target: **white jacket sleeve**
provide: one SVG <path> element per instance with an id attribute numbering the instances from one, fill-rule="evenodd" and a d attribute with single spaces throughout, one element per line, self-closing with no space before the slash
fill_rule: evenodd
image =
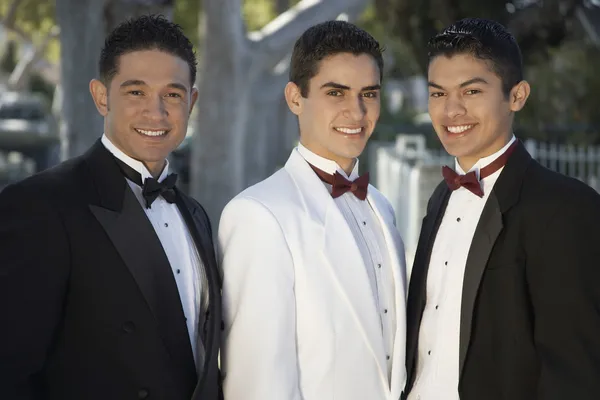
<path id="1" fill-rule="evenodd" d="M 256 200 L 248 198 L 236 198 L 226 206 L 221 217 L 218 236 L 219 256 L 223 273 L 223 314 L 224 326 L 221 362 L 224 378 L 223 384 L 225 400 L 301 400 L 297 362 L 295 297 L 294 292 L 294 268 L 292 256 L 282 230 L 274 215 L 262 204 Z"/>

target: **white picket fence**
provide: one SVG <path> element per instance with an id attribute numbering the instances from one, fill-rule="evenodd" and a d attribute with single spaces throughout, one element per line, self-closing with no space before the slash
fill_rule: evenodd
<path id="1" fill-rule="evenodd" d="M 441 165 L 453 165 L 453 158 L 442 150 L 427 149 L 424 135 L 397 135 L 396 143 L 377 146 L 370 157 L 370 170 L 375 172 L 374 184 L 391 202 L 396 214 L 397 226 L 404 240 L 407 256 L 407 266 L 411 267 L 418 240 L 422 220 L 425 215 L 427 202 L 434 189 L 441 181 Z M 543 165 L 564 174 L 578 178 L 600 192 L 600 146 L 581 147 L 543 143 L 532 140 L 526 140 L 525 145 L 530 154 Z"/>

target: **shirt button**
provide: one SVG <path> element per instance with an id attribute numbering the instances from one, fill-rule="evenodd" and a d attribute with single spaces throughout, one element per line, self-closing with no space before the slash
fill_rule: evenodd
<path id="1" fill-rule="evenodd" d="M 383 266 L 380 264 L 378 264 L 378 268 L 381 268 Z"/>
<path id="2" fill-rule="evenodd" d="M 363 221 L 363 225 L 367 226 L 365 225 L 367 224 L 366 221 Z"/>
<path id="3" fill-rule="evenodd" d="M 180 274 L 181 270 L 180 272 L 180 269 L 178 269 L 176 270 L 177 274 Z"/>
<path id="4" fill-rule="evenodd" d="M 448 261 L 444 261 L 446 262 L 443 264 L 447 266 L 448 265 Z"/>
<path id="5" fill-rule="evenodd" d="M 389 311 L 386 309 L 384 309 L 384 313 L 387 313 Z"/>
<path id="6" fill-rule="evenodd" d="M 167 227 L 169 226 L 168 223 L 164 223 L 164 226 Z"/>
<path id="7" fill-rule="evenodd" d="M 388 356 L 387 354 L 386 359 L 389 360 L 390 358 L 389 354 Z"/>
<path id="8" fill-rule="evenodd" d="M 457 219 L 457 222 L 460 222 L 461 220 L 461 219 L 459 216 Z"/>
<path id="9" fill-rule="evenodd" d="M 439 305 L 436 305 L 435 307 L 436 311 L 439 307 Z"/>
<path id="10" fill-rule="evenodd" d="M 428 351 L 428 355 L 431 355 L 431 351 L 432 350 Z"/>

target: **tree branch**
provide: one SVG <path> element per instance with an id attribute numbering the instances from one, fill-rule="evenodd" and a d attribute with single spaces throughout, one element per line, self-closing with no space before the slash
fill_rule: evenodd
<path id="1" fill-rule="evenodd" d="M 51 28 L 41 45 L 37 47 L 33 42 L 32 37 L 16 25 L 16 14 L 18 7 L 22 2 L 22 0 L 13 0 L 6 14 L 2 17 L 0 22 L 6 30 L 16 34 L 23 43 L 27 46 L 31 46 L 35 48 L 34 54 L 25 55 L 27 59 L 19 63 L 11 75 L 11 81 L 18 86 L 21 81 L 23 72 L 30 69 L 39 73 L 42 78 L 46 79 L 49 83 L 54 84 L 58 83 L 56 79 L 51 79 L 51 76 L 57 76 L 56 71 L 59 67 L 46 61 L 40 64 L 41 55 L 47 46 L 50 40 L 55 39 L 59 33 L 59 28 L 55 26 Z M 48 73 L 50 69 L 52 73 Z"/>
<path id="2" fill-rule="evenodd" d="M 59 35 L 59 28 L 55 25 L 47 34 L 42 42 L 39 46 L 33 46 L 30 51 L 23 55 L 9 77 L 8 84 L 9 87 L 14 90 L 23 90 L 24 86 L 31 74 L 31 71 L 35 69 L 36 62 L 39 61 L 50 41 Z"/>
<path id="3" fill-rule="evenodd" d="M 3 20 L 3 25 L 7 27 L 11 27 L 15 25 L 14 24 L 16 17 L 16 12 L 18 7 L 22 1 L 23 0 L 13 0 Z"/>
<path id="4" fill-rule="evenodd" d="M 256 61 L 263 62 L 266 68 L 272 68 L 278 63 L 290 52 L 295 41 L 307 28 L 318 23 L 337 18 L 342 13 L 346 13 L 351 16 L 358 15 L 363 11 L 367 4 L 368 0 L 302 0 L 300 3 L 280 15 L 259 31 L 249 33 L 248 38 L 257 45 L 257 54 Z"/>

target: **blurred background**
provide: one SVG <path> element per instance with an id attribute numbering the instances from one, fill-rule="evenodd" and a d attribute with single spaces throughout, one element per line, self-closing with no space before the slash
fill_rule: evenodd
<path id="1" fill-rule="evenodd" d="M 83 152 L 102 134 L 102 122 L 88 92 L 89 81 L 97 75 L 97 60 L 105 34 L 125 18 L 146 13 L 161 13 L 180 24 L 195 44 L 199 62 L 198 85 L 200 94 L 185 141 L 172 156 L 171 163 L 180 175 L 181 187 L 202 202 L 216 226 L 223 205 L 240 191 L 272 174 L 284 164 L 298 138 L 296 120 L 284 104 L 283 88 L 287 81 L 289 55 L 295 40 L 307 27 L 329 19 L 344 19 L 355 23 L 372 33 L 386 48 L 382 116 L 367 151 L 361 158 L 361 170 L 371 172 L 374 184 L 392 201 L 397 214 L 398 227 L 405 240 L 410 261 L 414 250 L 426 201 L 440 179 L 440 165 L 452 162 L 437 140 L 427 115 L 426 56 L 425 44 L 430 37 L 454 21 L 466 17 L 484 17 L 500 21 L 516 36 L 525 58 L 526 78 L 532 84 L 532 95 L 516 121 L 515 134 L 524 141 L 534 157 L 548 167 L 578 178 L 600 191 L 600 46 L 600 0 L 374 0 L 0 0 L 0 188 Z"/>

